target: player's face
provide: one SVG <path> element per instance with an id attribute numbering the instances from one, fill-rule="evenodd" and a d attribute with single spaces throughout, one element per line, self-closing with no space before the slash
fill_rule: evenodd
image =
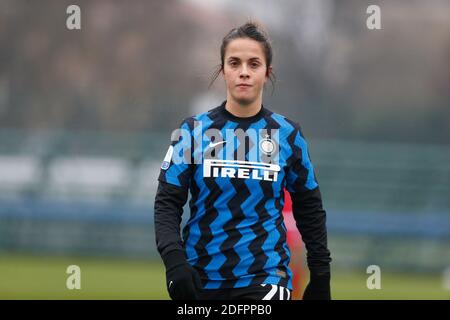
<path id="1" fill-rule="evenodd" d="M 228 95 L 234 100 L 243 105 L 247 105 L 253 102 L 258 98 L 262 96 L 263 87 L 268 78 L 266 75 L 267 69 L 264 52 L 261 44 L 254 40 L 247 38 L 240 38 L 231 41 L 227 47 L 224 59 L 223 75 L 226 83 Z"/>

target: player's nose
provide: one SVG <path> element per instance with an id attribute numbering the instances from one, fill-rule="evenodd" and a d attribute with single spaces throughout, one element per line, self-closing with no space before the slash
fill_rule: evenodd
<path id="1" fill-rule="evenodd" d="M 240 72 L 240 77 L 247 77 L 249 76 L 248 69 L 246 65 L 247 64 L 243 64 L 241 69 Z"/>

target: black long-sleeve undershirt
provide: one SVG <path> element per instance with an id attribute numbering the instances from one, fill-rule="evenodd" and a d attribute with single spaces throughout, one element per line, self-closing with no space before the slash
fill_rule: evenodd
<path id="1" fill-rule="evenodd" d="M 330 265 L 331 259 L 327 244 L 326 213 L 322 205 L 321 193 L 319 187 L 312 190 L 302 190 L 302 192 L 290 192 L 293 209 L 293 215 L 295 219 L 297 227 L 305 244 L 307 252 L 307 263 L 311 272 L 320 273 L 325 273 L 330 272 Z"/>
<path id="2" fill-rule="evenodd" d="M 163 258 L 171 251 L 176 250 L 180 250 L 184 251 L 183 244 L 180 233 L 180 224 L 182 219 L 183 209 L 188 197 L 188 188 L 181 187 L 160 181 L 159 180 L 154 206 L 155 217 L 154 221 L 155 227 L 155 234 L 158 251 Z"/>

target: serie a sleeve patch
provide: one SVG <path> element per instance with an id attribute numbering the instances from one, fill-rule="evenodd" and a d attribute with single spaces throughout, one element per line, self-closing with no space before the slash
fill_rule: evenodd
<path id="1" fill-rule="evenodd" d="M 162 163 L 161 168 L 163 170 L 167 170 L 170 166 L 173 154 L 173 149 L 174 149 L 172 145 L 170 145 L 164 158 Z"/>

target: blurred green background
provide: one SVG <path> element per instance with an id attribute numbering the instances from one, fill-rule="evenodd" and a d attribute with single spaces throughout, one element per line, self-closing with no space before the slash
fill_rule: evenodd
<path id="1" fill-rule="evenodd" d="M 81 10 L 81 30 L 67 30 L 66 25 L 68 1 L 49 1 L 0 0 L 0 299 L 167 299 L 164 269 L 154 244 L 153 205 L 160 165 L 170 140 L 171 131 L 187 116 L 214 108 L 225 99 L 224 85 L 220 77 L 209 90 L 208 85 L 219 59 L 221 39 L 231 28 L 244 23 L 249 16 L 263 23 L 272 37 L 276 86 L 267 85 L 264 95 L 264 106 L 300 123 L 308 142 L 328 217 L 329 243 L 332 254 L 332 289 L 334 299 L 450 299 L 450 16 L 450 3 L 446 0 L 373 2 L 356 0 L 214 1 L 182 0 L 154 1 L 76 1 Z M 382 30 L 369 30 L 366 26 L 368 4 L 379 4 Z M 70 264 L 81 267 L 81 290 L 68 290 L 66 269 Z M 381 268 L 381 290 L 368 290 L 366 268 L 375 264 Z M 186 206 L 183 222 L 190 216 Z"/>
<path id="2" fill-rule="evenodd" d="M 149 299 L 156 300 L 169 299 L 165 286 L 164 268 L 161 263 L 147 260 L 96 259 L 81 257 L 62 258 L 13 255 L 2 257 L 0 264 L 0 272 L 4 276 L 0 288 L 0 299 Z M 340 271 L 332 274 L 332 297 L 337 300 L 346 299 L 364 300 L 379 299 L 450 299 L 450 293 L 443 288 L 441 277 L 435 275 L 402 273 L 382 273 L 381 289 L 367 290 L 366 283 L 368 275 L 363 272 Z M 81 290 L 68 290 L 65 285 L 68 274 L 65 272 L 68 266 L 75 263 L 81 268 Z"/>

